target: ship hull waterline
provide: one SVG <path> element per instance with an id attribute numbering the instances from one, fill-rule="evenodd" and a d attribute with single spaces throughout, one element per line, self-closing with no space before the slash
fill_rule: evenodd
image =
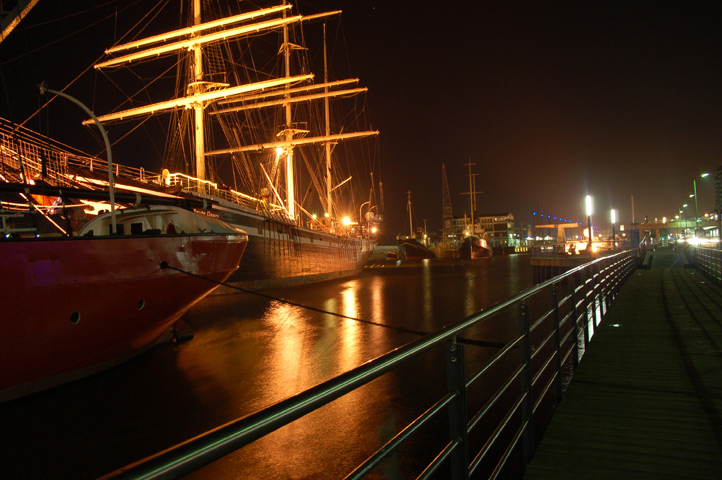
<path id="1" fill-rule="evenodd" d="M 0 325 L 0 401 L 5 401 L 83 377 L 122 362 L 152 347 L 190 307 L 219 285 L 160 265 L 165 261 L 170 266 L 221 283 L 237 268 L 247 244 L 246 234 L 220 234 L 216 233 L 117 237 L 76 237 L 0 241 L 0 256 L 3 260 L 0 288 L 0 302 L 3 306 L 3 319 Z"/>
<path id="2" fill-rule="evenodd" d="M 259 290 L 300 285 L 353 276 L 362 272 L 377 244 L 374 240 L 350 236 L 339 235 L 301 227 L 264 216 L 250 210 L 242 210 L 220 206 L 213 210 L 223 222 L 239 228 L 248 233 L 249 240 L 243 259 L 238 268 L 225 282 L 232 288 L 219 288 L 214 294 L 234 293 L 234 287 L 255 291 Z"/>

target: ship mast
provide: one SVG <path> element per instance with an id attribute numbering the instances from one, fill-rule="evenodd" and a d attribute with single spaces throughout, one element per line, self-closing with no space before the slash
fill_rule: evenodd
<path id="1" fill-rule="evenodd" d="M 470 186 L 469 189 L 470 201 L 471 223 L 470 234 L 474 236 L 475 230 L 475 204 L 476 200 L 475 183 L 474 178 L 475 174 L 472 174 L 471 169 L 472 165 L 473 166 L 477 164 L 471 162 L 471 157 L 469 157 L 469 163 L 464 165 L 469 166 L 469 182 Z"/>
<path id="2" fill-rule="evenodd" d="M 413 230 L 412 211 L 411 195 L 411 191 L 407 191 L 408 202 L 407 203 L 407 207 L 409 214 L 409 223 L 410 233 L 409 238 L 413 238 L 414 236 Z"/>
<path id="3" fill-rule="evenodd" d="M 287 208 L 288 214 L 291 220 L 295 220 L 295 199 L 294 170 L 293 159 L 294 149 L 293 145 L 289 145 L 286 149 L 286 172 Z M 294 131 L 292 128 L 292 111 L 291 102 L 284 104 L 285 116 L 285 129 L 278 134 L 287 142 L 292 142 L 294 135 Z M 291 46 L 289 42 L 289 31 L 288 26 L 284 25 L 283 30 L 283 44 L 282 48 L 284 57 L 284 73 L 286 78 L 290 78 L 290 52 Z M 286 85 L 286 92 L 284 96 L 286 100 L 290 99 L 289 85 Z M 283 11 L 283 18 L 286 18 L 286 11 Z M 287 2 L 284 0 L 283 5 L 285 6 Z"/>
<path id="4" fill-rule="evenodd" d="M 326 171 L 326 182 L 327 206 L 326 210 L 331 218 L 333 218 L 332 205 L 332 189 L 331 166 L 331 142 L 326 142 L 325 145 Z M 326 26 L 325 22 L 323 26 L 324 62 L 324 93 L 328 95 L 329 90 L 328 85 L 327 51 L 326 38 Z M 330 123 L 329 100 L 327 95 L 324 99 L 325 127 L 325 136 L 330 137 Z"/>
<path id="5" fill-rule="evenodd" d="M 99 120 L 104 123 L 186 108 L 194 111 L 194 144 L 196 177 L 205 180 L 208 175 L 205 160 L 211 156 L 247 152 L 261 153 L 267 149 L 274 149 L 279 160 L 286 155 L 286 205 L 288 217 L 292 220 L 296 219 L 294 148 L 298 146 L 325 143 L 326 163 L 325 207 L 329 215 L 333 215 L 332 191 L 349 181 L 350 177 L 333 187 L 331 156 L 335 144 L 340 141 L 378 135 L 378 131 L 345 132 L 331 135 L 327 102 L 330 97 L 346 97 L 365 92 L 367 88 L 340 89 L 336 88 L 359 80 L 355 79 L 332 82 L 324 81 L 323 85 L 312 84 L 313 74 L 307 73 L 291 77 L 291 52 L 301 47 L 290 42 L 289 25 L 340 14 L 340 10 L 307 16 L 290 14 L 291 5 L 285 0 L 282 5 L 202 23 L 201 0 L 192 0 L 193 26 L 112 47 L 105 52 L 113 57 L 94 65 L 97 70 L 131 64 L 144 59 L 155 58 L 175 52 L 187 51 L 191 52 L 192 72 L 185 94 L 175 98 L 98 116 Z M 234 38 L 255 35 L 279 28 L 283 28 L 283 74 L 279 77 L 236 86 L 205 81 L 203 67 L 203 49 L 205 45 Z M 219 114 L 253 108 L 264 108 L 283 105 L 285 125 L 277 132 L 275 141 L 206 151 L 204 119 L 205 108 L 210 104 L 237 102 L 242 105 L 210 113 Z M 293 122 L 294 103 L 316 100 L 326 98 L 326 126 L 324 135 L 309 138 L 310 131 L 298 128 Z M 281 13 L 281 17 L 259 21 L 255 20 Z M 326 54 L 324 45 L 324 62 L 327 66 Z M 87 119 L 83 124 L 91 123 Z"/>
<path id="6" fill-rule="evenodd" d="M 194 112 L 195 146 L 196 176 L 202 180 L 206 180 L 205 163 L 204 130 L 204 105 L 202 101 L 194 102 L 192 106 Z M 195 43 L 192 48 L 193 54 L 193 62 L 194 82 L 188 87 L 193 87 L 193 94 L 201 94 L 204 92 L 203 83 L 202 49 L 200 43 Z M 201 24 L 201 4 L 200 0 L 194 0 L 193 5 L 193 25 L 197 26 Z M 193 33 L 190 38 L 198 37 L 198 33 Z"/>
<path id="7" fill-rule="evenodd" d="M 446 242 L 453 233 L 452 223 L 453 219 L 452 205 L 445 166 L 445 164 L 442 164 L 442 186 L 443 198 L 442 213 L 444 225 L 443 229 L 444 235 L 444 241 Z"/>

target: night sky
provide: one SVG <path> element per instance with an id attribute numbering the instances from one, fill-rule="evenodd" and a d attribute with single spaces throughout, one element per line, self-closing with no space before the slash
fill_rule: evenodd
<path id="1" fill-rule="evenodd" d="M 532 212 L 584 221 L 583 196 L 594 196 L 594 225 L 609 225 L 609 209 L 616 208 L 623 224 L 632 221 L 631 195 L 637 220 L 674 215 L 689 198 L 694 177 L 703 172 L 715 173 L 722 160 L 722 2 L 522 2 L 492 1 L 439 2 L 315 0 L 301 3 L 301 13 L 313 13 L 324 8 L 344 10 L 341 22 L 353 72 L 369 90 L 368 105 L 374 129 L 379 129 L 387 231 L 391 236 L 407 230 L 406 192 L 411 190 L 417 224 L 427 219 L 430 233 L 441 227 L 443 162 L 446 166 L 454 213 L 461 216 L 468 207 L 467 164 L 471 158 L 478 188 L 477 209 L 484 213 L 514 213 L 519 226 L 533 222 Z M 0 44 L 0 67 L 4 89 L 0 105 L 0 115 L 20 122 L 38 103 L 35 87 L 20 72 L 47 79 L 50 74 L 60 88 L 100 56 L 114 30 L 112 16 L 80 33 L 83 44 L 57 64 L 59 43 L 16 59 L 19 53 L 39 48 L 38 28 L 30 28 L 43 17 L 78 11 L 85 5 L 99 7 L 79 17 L 85 25 L 113 12 L 106 2 L 40 2 L 11 39 Z M 714 175 L 697 181 L 700 214 L 714 208 Z M 79 29 L 57 22 L 45 28 L 61 38 Z M 30 99 L 28 108 L 14 102 L 22 95 Z"/>

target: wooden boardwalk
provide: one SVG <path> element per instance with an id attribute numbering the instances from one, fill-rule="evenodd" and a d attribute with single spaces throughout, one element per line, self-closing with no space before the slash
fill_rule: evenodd
<path id="1" fill-rule="evenodd" d="M 525 474 L 525 480 L 552 479 L 722 479 L 722 289 L 714 285 L 693 268 L 685 268 L 685 257 L 674 250 L 661 248 L 654 251 L 650 268 L 637 270 L 624 286 L 598 328 Z"/>

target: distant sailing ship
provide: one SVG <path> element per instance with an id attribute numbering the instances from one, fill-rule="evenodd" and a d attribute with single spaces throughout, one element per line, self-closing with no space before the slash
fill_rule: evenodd
<path id="1" fill-rule="evenodd" d="M 293 30 L 312 21 L 341 13 L 338 11 L 308 16 L 292 13 L 288 4 L 212 19 L 193 1 L 193 26 L 113 47 L 106 51 L 109 58 L 95 65 L 96 70 L 112 69 L 163 56 L 178 55 L 179 74 L 175 98 L 99 116 L 103 124 L 167 112 L 172 114 L 160 185 L 214 201 L 213 214 L 248 233 L 250 239 L 240 268 L 229 278 L 230 283 L 255 288 L 294 284 L 349 275 L 359 272 L 376 246 L 375 233 L 383 216 L 373 185 L 373 173 L 369 170 L 371 186 L 366 202 L 353 201 L 342 207 L 341 198 L 349 195 L 352 176 L 335 162 L 337 143 L 378 135 L 376 130 L 351 131 L 331 121 L 330 100 L 348 99 L 365 92 L 366 88 L 347 88 L 359 79 L 329 81 L 326 73 L 322 82 L 316 82 L 307 64 L 308 55 L 303 35 Z M 273 60 L 260 60 L 252 55 L 260 37 L 275 33 L 281 41 L 280 51 L 274 49 Z M 303 175 L 304 186 L 299 187 L 299 163 L 306 166 Z M 274 65 L 280 73 L 259 71 L 266 65 Z M 182 139 L 191 137 L 193 146 L 185 145 Z M 185 167 L 186 173 L 171 172 Z M 186 136 L 174 127 L 185 128 Z M 324 47 L 324 67 L 328 64 Z"/>
<path id="2" fill-rule="evenodd" d="M 442 164 L 442 220 L 443 226 L 441 239 L 433 250 L 438 258 L 453 258 L 459 256 L 459 245 L 454 226 L 454 220 L 451 199 L 446 171 L 445 164 Z"/>
<path id="3" fill-rule="evenodd" d="M 414 235 L 411 196 L 410 190 L 407 194 L 407 210 L 409 214 L 409 236 L 401 235 L 397 235 L 398 247 L 398 253 L 399 259 L 403 261 L 422 260 L 436 257 L 436 255 L 426 246 L 419 242 L 419 238 L 423 238 L 423 229 L 419 228 Z"/>
<path id="4" fill-rule="evenodd" d="M 463 259 L 471 259 L 473 260 L 492 257 L 494 252 L 480 233 L 478 236 L 475 230 L 476 220 L 475 214 L 476 208 L 476 189 L 475 174 L 472 174 L 471 167 L 474 165 L 469 158 L 469 163 L 465 165 L 469 166 L 469 184 L 470 206 L 470 224 L 468 232 L 461 241 L 459 247 L 459 257 Z"/>

